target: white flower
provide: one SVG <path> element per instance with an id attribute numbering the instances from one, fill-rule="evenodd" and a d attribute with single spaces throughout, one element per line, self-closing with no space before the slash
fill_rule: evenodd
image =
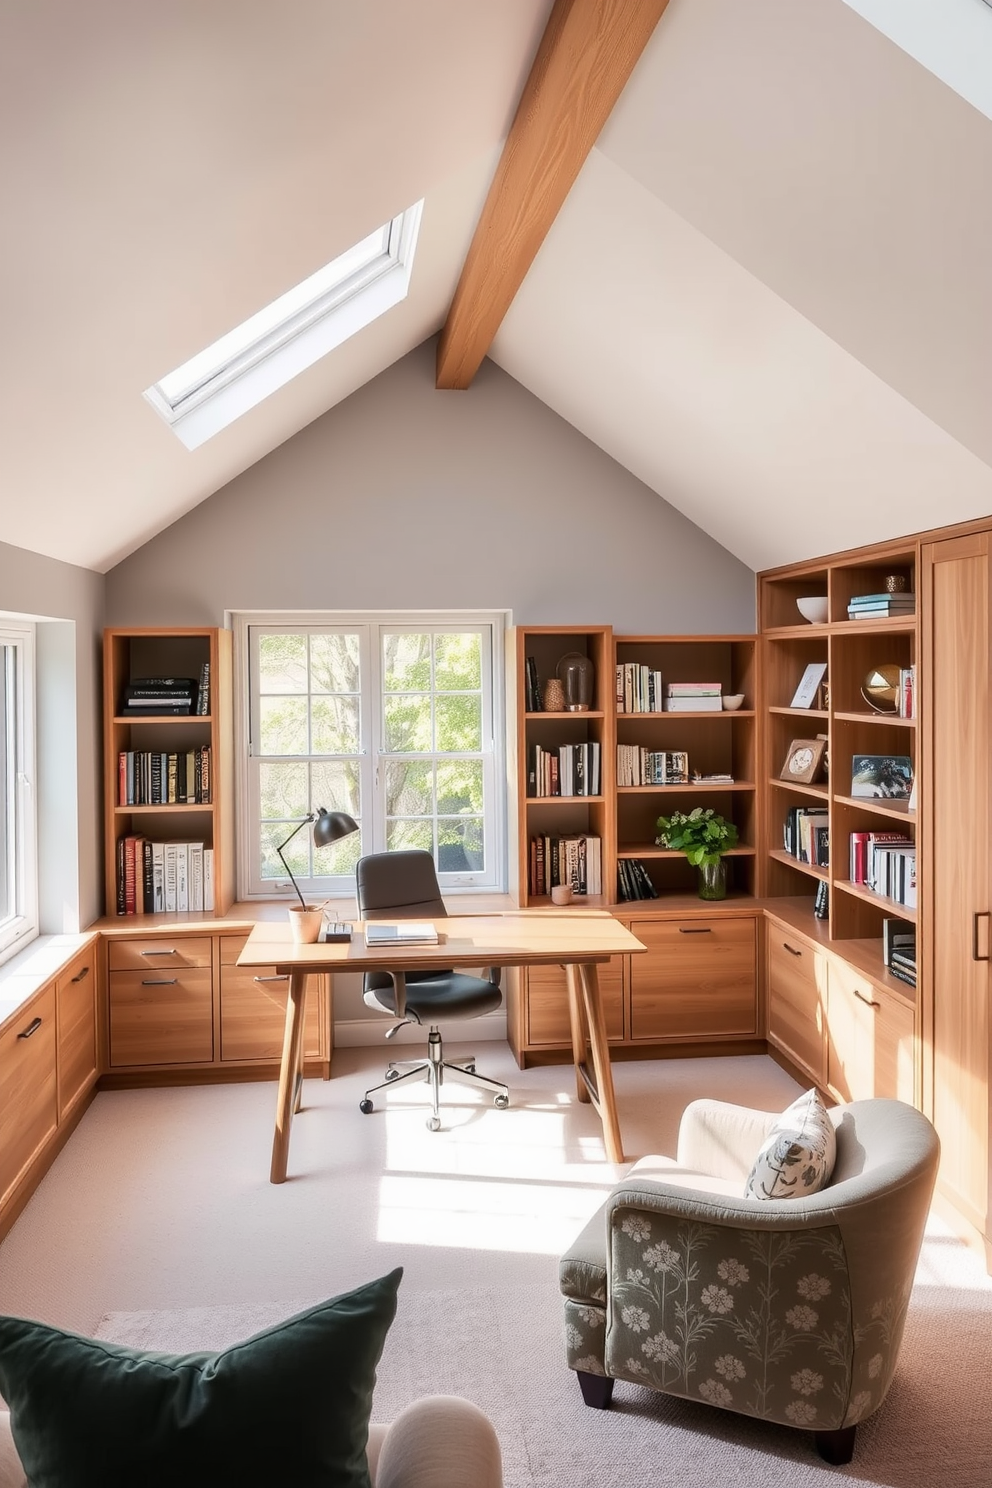
<path id="1" fill-rule="evenodd" d="M 734 1356 L 727 1354 L 716 1359 L 714 1366 L 716 1372 L 729 1380 L 739 1380 L 745 1378 L 746 1371 L 743 1362 Z"/>
<path id="2" fill-rule="evenodd" d="M 720 1262 L 717 1268 L 718 1274 L 729 1286 L 735 1286 L 749 1281 L 749 1272 L 748 1268 L 735 1259 L 731 1258 Z"/>
<path id="3" fill-rule="evenodd" d="M 639 1360 L 629 1357 L 624 1366 L 627 1371 L 636 1375 L 646 1376 L 648 1372 L 646 1366 Z"/>
<path id="4" fill-rule="evenodd" d="M 808 1396 L 816 1393 L 823 1388 L 823 1376 L 807 1367 L 791 1376 L 791 1386 L 799 1395 Z"/>
<path id="5" fill-rule="evenodd" d="M 650 1321 L 647 1312 L 641 1308 L 629 1306 L 621 1309 L 621 1317 L 623 1322 L 631 1331 L 638 1333 L 647 1330 Z"/>
<path id="6" fill-rule="evenodd" d="M 596 1356 L 590 1355 L 574 1361 L 573 1368 L 577 1371 L 594 1374 L 602 1376 L 605 1373 L 602 1362 Z"/>
<path id="7" fill-rule="evenodd" d="M 643 1270 L 639 1268 L 628 1268 L 626 1275 L 627 1281 L 643 1286 L 647 1279 Z"/>
<path id="8" fill-rule="evenodd" d="M 698 1392 L 701 1397 L 716 1406 L 728 1406 L 732 1401 L 732 1394 L 724 1385 L 713 1379 L 709 1379 L 699 1386 Z"/>
<path id="9" fill-rule="evenodd" d="M 665 1273 L 671 1270 L 678 1264 L 679 1255 L 667 1242 L 663 1241 L 643 1252 L 643 1258 L 651 1269 Z"/>
<path id="10" fill-rule="evenodd" d="M 584 1306 L 576 1309 L 578 1315 L 581 1320 L 589 1326 L 594 1328 L 601 1327 L 605 1324 L 605 1312 L 597 1308 Z"/>
<path id="11" fill-rule="evenodd" d="M 806 1400 L 796 1400 L 786 1407 L 785 1414 L 798 1426 L 810 1425 L 815 1419 L 817 1413 L 815 1407 Z"/>
<path id="12" fill-rule="evenodd" d="M 660 1361 L 664 1363 L 672 1362 L 678 1358 L 678 1345 L 662 1331 L 647 1339 L 641 1346 L 641 1351 L 650 1359 Z"/>
<path id="13" fill-rule="evenodd" d="M 881 1371 L 883 1362 L 883 1358 L 881 1354 L 876 1354 L 869 1360 L 868 1367 L 868 1373 L 870 1378 L 877 1378 Z"/>
<path id="14" fill-rule="evenodd" d="M 810 1301 L 816 1301 L 830 1294 L 831 1286 L 830 1281 L 814 1272 L 799 1279 L 797 1286 L 798 1294 Z"/>
<path id="15" fill-rule="evenodd" d="M 786 1312 L 785 1317 L 790 1326 L 798 1331 L 812 1331 L 818 1321 L 818 1313 L 812 1308 L 802 1305 L 797 1305 Z"/>
<path id="16" fill-rule="evenodd" d="M 566 1343 L 569 1348 L 575 1348 L 583 1344 L 584 1336 L 580 1330 L 572 1324 L 568 1323 L 565 1328 L 565 1337 Z"/>
<path id="17" fill-rule="evenodd" d="M 867 1391 L 861 1391 L 852 1398 L 849 1407 L 847 1425 L 858 1421 L 869 1412 L 871 1405 L 871 1394 Z"/>
<path id="18" fill-rule="evenodd" d="M 623 1233 L 629 1236 L 636 1242 L 647 1240 L 650 1236 L 650 1225 L 645 1219 L 636 1215 L 628 1215 L 622 1222 L 621 1228 Z"/>
<path id="19" fill-rule="evenodd" d="M 724 1314 L 733 1311 L 734 1301 L 732 1295 L 724 1288 L 711 1285 L 703 1289 L 701 1293 L 701 1300 L 704 1306 L 712 1313 Z"/>

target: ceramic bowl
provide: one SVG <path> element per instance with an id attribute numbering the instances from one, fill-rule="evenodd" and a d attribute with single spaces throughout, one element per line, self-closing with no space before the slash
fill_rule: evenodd
<path id="1" fill-rule="evenodd" d="M 745 694 L 741 693 L 722 696 L 722 706 L 724 711 L 735 711 L 741 707 L 744 701 Z"/>
<path id="2" fill-rule="evenodd" d="M 828 616 L 828 600 L 826 596 L 809 596 L 796 599 L 797 607 L 804 618 L 811 623 L 818 624 L 826 623 Z"/>

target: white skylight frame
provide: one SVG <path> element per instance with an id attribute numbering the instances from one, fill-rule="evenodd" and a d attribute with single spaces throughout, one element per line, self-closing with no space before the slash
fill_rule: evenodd
<path id="1" fill-rule="evenodd" d="M 143 395 L 189 450 L 196 448 L 407 296 L 423 208 L 421 200 L 154 384 Z"/>

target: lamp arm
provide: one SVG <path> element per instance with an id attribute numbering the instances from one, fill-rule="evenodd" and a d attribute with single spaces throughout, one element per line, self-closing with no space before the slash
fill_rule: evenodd
<path id="1" fill-rule="evenodd" d="M 302 828 L 315 819 L 316 813 L 311 812 L 300 822 L 283 842 L 276 847 L 276 851 L 283 865 L 304 910 L 308 907 L 293 873 L 283 855 L 283 850 Z"/>

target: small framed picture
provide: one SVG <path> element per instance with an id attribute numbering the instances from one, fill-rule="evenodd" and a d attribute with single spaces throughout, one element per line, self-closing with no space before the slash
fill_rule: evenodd
<path id="1" fill-rule="evenodd" d="M 811 663 L 807 665 L 793 696 L 790 707 L 807 709 L 819 705 L 816 701 L 818 691 L 827 671 L 827 661 Z"/>
<path id="2" fill-rule="evenodd" d="M 852 761 L 852 778 L 851 795 L 855 797 L 866 797 L 909 800 L 913 785 L 913 767 L 910 757 L 875 755 L 854 755 Z"/>
<path id="3" fill-rule="evenodd" d="M 827 741 L 822 738 L 792 740 L 790 744 L 784 763 L 780 772 L 780 778 L 800 784 L 810 784 L 815 781 L 819 772 Z"/>

